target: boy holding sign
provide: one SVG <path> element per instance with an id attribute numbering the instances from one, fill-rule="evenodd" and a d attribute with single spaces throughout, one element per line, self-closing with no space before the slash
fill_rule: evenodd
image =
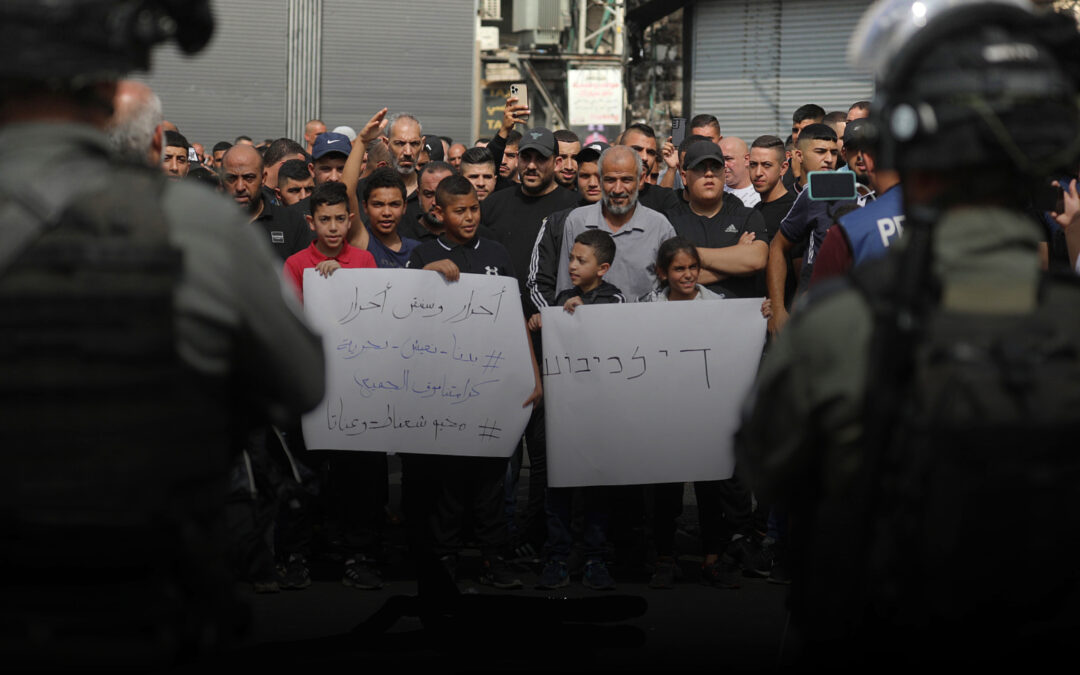
<path id="1" fill-rule="evenodd" d="M 303 269 L 316 268 L 325 278 L 340 268 L 376 268 L 375 260 L 371 254 L 350 245 L 346 239 L 352 215 L 348 211 L 348 200 L 345 186 L 340 183 L 322 183 L 315 188 L 310 198 L 311 213 L 305 217 L 309 226 L 316 234 L 316 240 L 305 249 L 290 256 L 284 264 L 284 274 L 292 283 L 303 301 Z"/>
<path id="2" fill-rule="evenodd" d="M 613 263 L 616 249 L 614 239 L 608 233 L 598 229 L 590 229 L 576 236 L 569 256 L 568 273 L 574 286 L 559 293 L 555 304 L 561 304 L 566 312 L 573 313 L 576 307 L 583 305 L 620 303 L 625 301 L 620 289 L 602 279 Z M 574 488 L 547 488 L 545 505 L 548 515 L 547 559 L 537 585 L 541 589 L 555 589 L 569 585 L 568 561 L 572 544 L 571 509 Z M 616 583 L 607 569 L 604 559 L 609 512 L 608 490 L 605 486 L 584 487 L 584 542 L 586 563 L 583 578 L 584 586 L 596 590 L 613 590 Z M 540 314 L 535 314 L 529 321 L 529 330 L 538 330 L 541 325 Z"/>
<path id="3" fill-rule="evenodd" d="M 507 546 L 508 532 L 503 506 L 506 458 L 427 455 L 404 455 L 407 518 L 411 526 L 427 530 L 419 533 L 421 553 L 431 548 L 440 557 L 452 577 L 456 571 L 457 554 L 462 547 L 461 529 L 466 509 L 471 509 L 474 533 L 481 549 L 482 563 L 481 583 L 504 589 L 517 589 L 524 585 L 498 554 Z M 476 236 L 480 221 L 480 205 L 473 184 L 461 175 L 450 175 L 438 183 L 432 213 L 445 225 L 445 232 L 436 239 L 422 243 L 412 252 L 407 267 L 439 272 L 449 282 L 457 281 L 462 273 L 514 276 L 509 254 L 499 242 Z M 529 349 L 536 386 L 522 407 L 538 402 L 542 393 L 539 373 L 530 338 Z"/>

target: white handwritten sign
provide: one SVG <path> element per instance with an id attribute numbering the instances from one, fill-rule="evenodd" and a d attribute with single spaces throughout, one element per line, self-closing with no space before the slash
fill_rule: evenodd
<path id="1" fill-rule="evenodd" d="M 623 94 L 622 71 L 617 68 L 599 68 L 597 69 L 572 69 L 567 71 L 567 80 L 569 123 L 573 125 L 608 125 L 621 126 L 623 121 L 624 98 Z"/>
<path id="2" fill-rule="evenodd" d="M 729 478 L 733 472 L 733 433 L 737 428 L 741 407 L 756 374 L 767 326 L 760 313 L 761 299 L 726 299 L 718 300 L 583 306 L 570 316 L 560 307 L 542 309 L 543 357 L 549 486 L 557 487 L 662 483 Z"/>
<path id="3" fill-rule="evenodd" d="M 521 407 L 535 386 L 516 280 L 509 277 L 463 274 L 458 282 L 449 283 L 432 271 L 392 269 L 368 270 L 339 269 L 326 279 L 310 269 L 304 272 L 305 311 L 313 324 L 321 331 L 326 355 L 327 391 L 324 401 L 303 419 L 304 438 L 308 448 L 500 457 L 510 456 L 526 425 L 531 409 Z"/>

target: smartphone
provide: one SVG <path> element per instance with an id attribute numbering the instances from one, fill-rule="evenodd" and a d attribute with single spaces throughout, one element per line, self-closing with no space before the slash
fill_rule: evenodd
<path id="1" fill-rule="evenodd" d="M 671 119 L 671 131 L 672 143 L 676 149 L 680 147 L 685 138 L 686 126 L 686 118 L 676 117 Z"/>
<path id="2" fill-rule="evenodd" d="M 854 200 L 858 197 L 857 189 L 856 176 L 854 172 L 842 171 L 815 171 L 808 174 L 808 181 L 809 199 L 817 201 L 836 200 Z"/>
<path id="3" fill-rule="evenodd" d="M 1033 201 L 1035 209 L 1040 212 L 1054 212 L 1059 214 L 1064 212 L 1064 191 L 1062 187 L 1058 186 L 1053 186 L 1048 183 L 1037 188 L 1033 197 Z"/>
<path id="4" fill-rule="evenodd" d="M 528 94 L 528 89 L 526 83 L 514 83 L 510 85 L 510 91 L 511 97 L 515 97 L 518 99 L 516 105 L 529 107 Z M 525 119 L 528 119 L 528 115 L 524 115 Z"/>

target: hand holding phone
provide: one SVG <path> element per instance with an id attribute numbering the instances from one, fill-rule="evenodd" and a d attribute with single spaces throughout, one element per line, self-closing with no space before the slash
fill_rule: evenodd
<path id="1" fill-rule="evenodd" d="M 529 107 L 528 90 L 526 83 L 514 83 L 510 85 L 510 93 L 511 97 L 517 98 L 517 106 L 527 108 Z M 518 116 L 527 121 L 529 116 L 528 113 Z"/>
<path id="2" fill-rule="evenodd" d="M 678 149 L 685 139 L 686 125 L 686 118 L 674 117 L 671 121 L 671 132 L 672 144 Z"/>

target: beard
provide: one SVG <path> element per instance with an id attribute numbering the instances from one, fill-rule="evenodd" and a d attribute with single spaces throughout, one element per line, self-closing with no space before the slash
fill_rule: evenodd
<path id="1" fill-rule="evenodd" d="M 608 194 L 604 193 L 602 197 L 603 207 L 605 210 L 614 215 L 624 215 L 633 210 L 637 203 L 637 195 L 635 192 L 626 203 L 621 205 L 613 204 Z"/>
<path id="2" fill-rule="evenodd" d="M 431 229 L 440 229 L 444 226 L 443 222 L 437 219 L 432 212 L 422 213 L 422 218 L 425 224 Z"/>
<path id="3" fill-rule="evenodd" d="M 534 187 L 527 186 L 522 180 L 521 185 L 522 191 L 529 195 L 538 195 L 542 194 L 551 186 L 554 181 L 554 175 L 550 175 L 546 179 L 542 180 L 540 184 Z"/>
<path id="4" fill-rule="evenodd" d="M 391 155 L 393 167 L 398 174 L 404 177 L 416 171 L 415 164 L 415 160 L 411 160 L 413 165 L 407 167 L 399 164 L 399 159 L 395 156 Z"/>

